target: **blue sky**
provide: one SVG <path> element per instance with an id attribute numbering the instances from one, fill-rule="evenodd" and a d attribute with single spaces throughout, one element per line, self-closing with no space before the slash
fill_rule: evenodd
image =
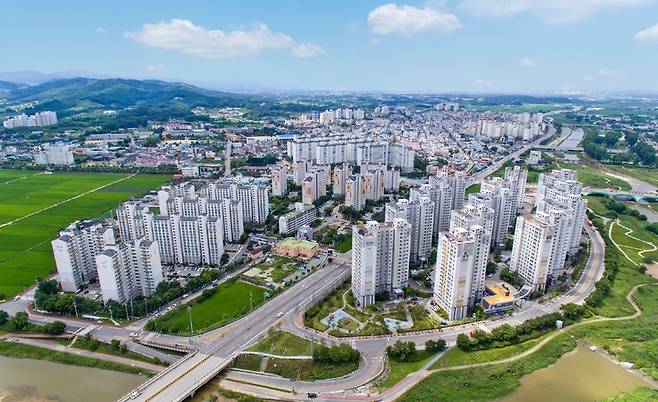
<path id="1" fill-rule="evenodd" d="M 658 0 L 455 0 L 393 3 L 378 1 L 192 1 L 26 1 L 3 3 L 0 30 L 0 71 L 35 70 L 47 72 L 84 71 L 102 75 L 178 80 L 215 88 L 256 88 L 427 92 L 460 91 L 561 93 L 601 91 L 658 91 Z"/>

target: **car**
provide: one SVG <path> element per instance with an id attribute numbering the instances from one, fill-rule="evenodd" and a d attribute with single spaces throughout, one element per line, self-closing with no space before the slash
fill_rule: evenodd
<path id="1" fill-rule="evenodd" d="M 283 312 L 279 312 L 277 315 L 277 318 L 281 318 L 284 314 Z"/>
<path id="2" fill-rule="evenodd" d="M 308 392 L 307 395 L 307 397 L 312 399 L 317 398 L 317 393 L 312 392 Z"/>
<path id="3" fill-rule="evenodd" d="M 134 338 L 138 337 L 138 333 L 134 332 L 131 332 L 130 335 L 130 337 Z"/>
<path id="4" fill-rule="evenodd" d="M 190 294 L 186 293 L 181 297 L 184 299 L 188 297 L 189 295 Z"/>
<path id="5" fill-rule="evenodd" d="M 20 294 L 19 296 L 18 294 L 17 296 L 15 296 L 13 300 L 15 301 L 19 301 L 21 298 Z"/>

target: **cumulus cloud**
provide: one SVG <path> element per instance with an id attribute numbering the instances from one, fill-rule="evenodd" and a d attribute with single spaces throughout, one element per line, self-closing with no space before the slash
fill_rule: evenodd
<path id="1" fill-rule="evenodd" d="M 440 34 L 446 34 L 460 29 L 462 25 L 458 18 L 454 14 L 444 13 L 429 7 L 423 8 L 418 8 L 407 5 L 398 6 L 397 4 L 390 3 L 378 7 L 372 10 L 368 16 L 368 24 L 371 31 L 377 34 L 384 35 L 395 35 L 408 36 L 422 32 L 432 32 Z"/>
<path id="2" fill-rule="evenodd" d="M 321 55 L 325 53 L 324 49 L 319 46 L 309 43 L 300 43 L 292 48 L 292 54 L 297 57 L 302 58 L 313 58 Z"/>
<path id="3" fill-rule="evenodd" d="M 537 63 L 534 59 L 530 58 L 522 58 L 520 61 L 520 65 L 524 67 L 534 67 L 538 64 Z"/>
<path id="4" fill-rule="evenodd" d="M 106 33 L 106 31 L 103 27 L 99 26 L 96 27 L 96 32 L 99 33 Z"/>
<path id="5" fill-rule="evenodd" d="M 576 21 L 584 19 L 595 13 L 607 10 L 639 6 L 653 2 L 656 0 L 461 0 L 460 7 L 477 15 L 481 16 L 496 17 L 519 14 L 527 12 L 536 14 L 546 22 L 553 23 L 559 23 Z"/>
<path id="6" fill-rule="evenodd" d="M 140 30 L 135 32 L 127 32 L 123 35 L 132 39 L 136 42 L 147 46 L 165 49 L 175 50 L 198 57 L 215 59 L 232 58 L 254 55 L 266 50 L 277 49 L 290 49 L 294 56 L 296 47 L 301 45 L 296 43 L 291 37 L 283 33 L 272 32 L 267 25 L 260 23 L 254 23 L 249 29 L 235 30 L 227 32 L 220 30 L 208 30 L 188 20 L 180 19 L 173 19 L 167 22 L 163 21 L 155 24 L 144 24 Z M 307 47 L 316 45 L 302 44 Z"/>
<path id="7" fill-rule="evenodd" d="M 638 32 L 634 35 L 634 39 L 642 43 L 649 44 L 658 43 L 658 23 L 654 25 Z"/>

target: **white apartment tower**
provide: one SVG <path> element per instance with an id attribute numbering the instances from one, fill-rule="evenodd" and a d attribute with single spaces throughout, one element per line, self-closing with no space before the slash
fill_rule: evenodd
<path id="1" fill-rule="evenodd" d="M 410 260 L 416 262 L 425 262 L 429 257 L 431 250 L 434 222 L 434 203 L 427 197 L 419 197 L 418 199 L 412 200 L 401 199 L 394 203 L 388 203 L 385 208 L 385 221 L 388 222 L 398 219 L 404 219 L 410 223 L 411 231 Z"/>
<path id="2" fill-rule="evenodd" d="M 566 244 L 568 230 L 567 226 L 568 216 L 563 212 L 554 212 L 548 213 L 540 212 L 533 215 L 528 214 L 517 217 L 512 253 L 510 263 L 510 269 L 517 272 L 524 281 L 525 285 L 531 287 L 533 291 L 545 289 L 547 280 L 551 277 L 559 276 L 563 270 L 566 257 Z"/>
<path id="3" fill-rule="evenodd" d="M 405 219 L 394 219 L 393 221 L 382 223 L 371 221 L 353 227 L 352 270 L 352 292 L 357 303 L 362 307 L 375 303 L 375 293 L 386 292 L 393 294 L 399 294 L 408 284 L 411 235 L 411 227 Z"/>
<path id="4" fill-rule="evenodd" d="M 161 261 L 157 245 L 152 241 L 141 238 L 133 242 L 110 245 L 104 248 L 102 252 L 95 257 L 103 301 L 115 300 L 120 303 L 124 304 L 138 296 L 148 296 L 154 293 L 158 285 L 163 279 Z"/>
<path id="5" fill-rule="evenodd" d="M 548 174 L 541 174 L 539 179 L 535 204 L 537 211 L 555 211 L 560 210 L 567 214 L 569 222 L 568 225 L 569 230 L 568 237 L 568 254 L 572 256 L 578 251 L 587 208 L 587 200 L 581 197 L 582 186 L 576 179 L 576 172 L 568 169 L 563 169 L 559 170 L 555 170 Z"/>
<path id="6" fill-rule="evenodd" d="M 51 241 L 59 280 L 62 290 L 72 292 L 76 291 L 90 281 L 97 278 L 95 259 L 105 246 L 115 244 L 114 231 L 111 225 L 95 221 L 87 221 L 83 222 L 75 222 L 65 229 L 60 231 L 59 237 Z"/>
<path id="7" fill-rule="evenodd" d="M 477 224 L 468 229 L 457 227 L 449 231 L 440 234 L 438 244 L 434 283 L 434 302 L 446 312 L 450 320 L 458 320 L 466 317 L 470 308 L 477 302 L 477 294 L 481 294 L 478 286 L 481 267 L 486 267 L 489 246 L 485 229 Z"/>
<path id="8" fill-rule="evenodd" d="M 512 206 L 512 210 L 514 214 L 522 213 L 523 201 L 526 188 L 528 170 L 522 169 L 518 166 L 506 167 L 504 177 L 509 184 Z"/>

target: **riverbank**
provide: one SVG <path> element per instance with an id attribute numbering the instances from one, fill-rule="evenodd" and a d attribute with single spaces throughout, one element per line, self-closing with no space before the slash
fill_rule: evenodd
<path id="1" fill-rule="evenodd" d="M 81 353 L 71 353 L 53 350 L 62 345 L 52 344 L 53 348 L 46 348 L 45 345 L 37 346 L 29 344 L 23 341 L 19 342 L 11 341 L 0 341 L 0 356 L 24 359 L 29 359 L 44 360 L 62 364 L 96 368 L 146 376 L 149 377 L 154 375 L 154 371 L 148 370 L 137 365 L 136 362 L 129 364 L 120 363 L 106 359 L 94 358 L 86 356 Z"/>

